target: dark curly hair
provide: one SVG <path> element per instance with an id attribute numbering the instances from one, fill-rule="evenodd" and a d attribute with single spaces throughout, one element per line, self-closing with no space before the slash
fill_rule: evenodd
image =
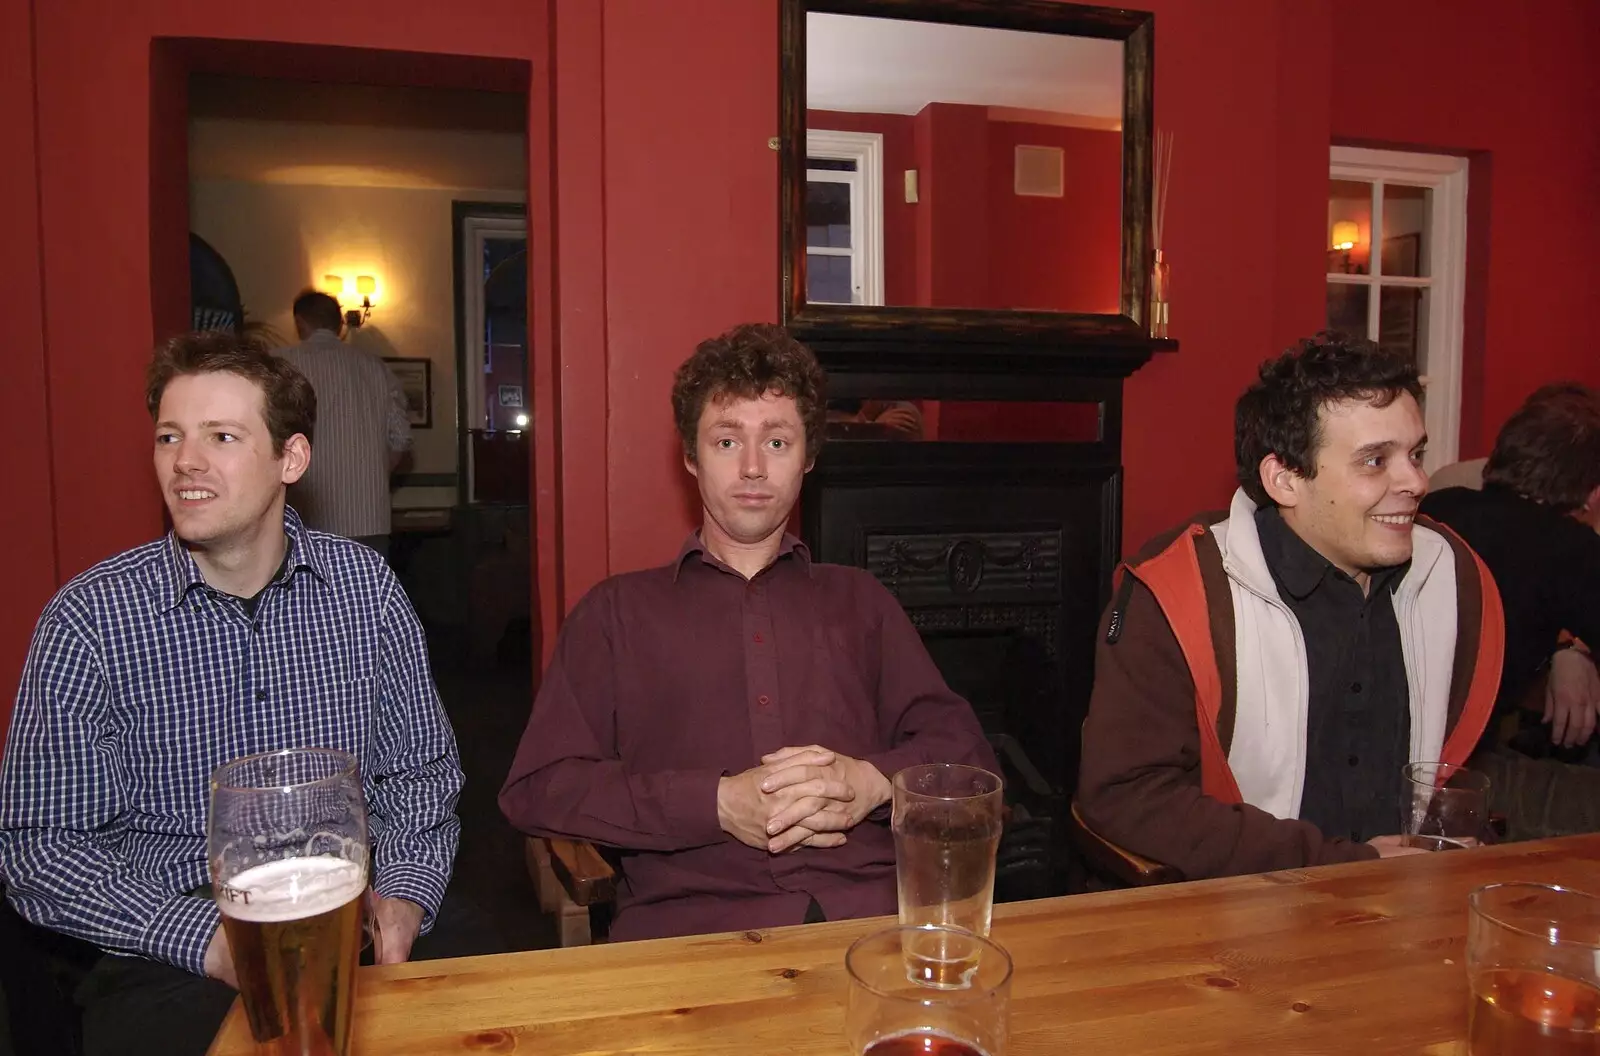
<path id="1" fill-rule="evenodd" d="M 1484 470 L 1484 483 L 1504 487 L 1564 514 L 1584 507 L 1595 488 L 1600 486 L 1600 392 L 1576 382 L 1549 383 L 1532 393 L 1501 429 Z"/>
<path id="2" fill-rule="evenodd" d="M 1421 402 L 1422 390 L 1416 365 L 1404 356 L 1379 349 L 1373 342 L 1326 330 L 1260 366 L 1258 378 L 1238 400 L 1235 410 L 1235 447 L 1238 482 L 1257 506 L 1273 505 L 1260 480 L 1260 464 L 1267 455 L 1276 455 L 1283 464 L 1308 479 L 1316 475 L 1316 454 L 1322 443 L 1320 412 L 1326 404 L 1347 400 L 1362 400 L 1386 408 L 1404 392 Z"/>
<path id="3" fill-rule="evenodd" d="M 719 336 L 702 342 L 676 372 L 672 393 L 675 422 L 686 458 L 695 460 L 698 425 L 708 400 L 756 399 L 770 392 L 794 398 L 804 428 L 806 457 L 813 460 L 822 444 L 825 419 L 826 376 L 810 349 L 792 337 L 783 327 L 772 324 L 742 324 Z"/>
<path id="4" fill-rule="evenodd" d="M 274 455 L 281 457 L 287 440 L 297 432 L 312 440 L 316 414 L 316 395 L 310 382 L 289 362 L 274 355 L 254 339 L 219 330 L 179 335 L 158 346 L 146 372 L 146 405 L 153 421 L 157 419 L 165 389 L 175 377 L 211 373 L 232 373 L 256 384 L 263 394 L 263 416 L 272 441 Z"/>

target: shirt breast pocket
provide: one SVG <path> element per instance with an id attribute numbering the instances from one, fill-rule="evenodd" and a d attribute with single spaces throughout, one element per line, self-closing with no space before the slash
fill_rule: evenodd
<path id="1" fill-rule="evenodd" d="M 362 759 L 366 758 L 370 746 L 377 738 L 377 680 L 371 676 L 335 682 L 310 694 L 298 710 L 302 721 L 296 724 L 303 740 L 301 747 L 328 748 L 348 752 Z"/>
<path id="2" fill-rule="evenodd" d="M 815 742 L 850 755 L 859 755 L 879 749 L 876 668 L 871 661 L 875 654 L 874 643 L 859 631 L 835 626 L 819 626 L 814 634 L 811 670 L 811 698 L 816 710 L 814 735 L 805 735 L 799 743 Z"/>

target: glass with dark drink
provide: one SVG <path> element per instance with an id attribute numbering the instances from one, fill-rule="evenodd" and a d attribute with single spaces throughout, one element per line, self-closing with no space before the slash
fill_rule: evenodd
<path id="1" fill-rule="evenodd" d="M 845 1032 L 854 1056 L 1005 1056 L 1012 963 L 1008 954 L 991 940 L 964 929 L 930 926 L 897 926 L 860 938 L 850 947 L 846 957 L 849 991 Z M 918 971 L 905 952 L 919 950 L 940 952 L 921 961 L 931 965 L 954 961 L 967 966 L 956 983 L 934 971 Z"/>
<path id="2" fill-rule="evenodd" d="M 980 768 L 953 764 L 929 764 L 909 767 L 896 773 L 892 781 L 892 825 L 896 850 L 899 918 L 901 925 L 931 924 L 961 928 L 987 936 L 992 912 L 996 855 L 1002 827 L 1002 782 L 998 776 Z"/>
<path id="3" fill-rule="evenodd" d="M 1505 883 L 1479 888 L 1469 896 L 1467 959 L 1472 1004 L 1469 1014 L 1469 1056 L 1600 1056 L 1600 897 L 1551 886 L 1528 883 Z"/>
<path id="4" fill-rule="evenodd" d="M 368 842 L 366 813 L 357 760 L 347 753 L 320 749 L 296 749 L 248 757 L 221 766 L 212 777 L 208 845 L 213 892 L 221 914 L 252 1035 L 263 1056 L 346 1056 L 349 1046 L 354 975 L 362 939 L 363 894 L 367 886 Z"/>
<path id="5" fill-rule="evenodd" d="M 1439 762 L 1412 762 L 1403 767 L 1404 786 L 1401 830 L 1406 845 L 1432 851 L 1471 848 L 1481 844 L 1488 821 L 1487 807 L 1489 780 L 1483 773 L 1457 765 Z"/>

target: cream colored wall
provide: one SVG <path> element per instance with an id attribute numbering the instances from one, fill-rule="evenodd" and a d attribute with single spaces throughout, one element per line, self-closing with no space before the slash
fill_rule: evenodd
<path id="1" fill-rule="evenodd" d="M 433 427 L 414 430 L 413 474 L 458 474 L 452 211 L 452 201 L 523 201 L 525 177 L 504 163 L 507 140 L 520 152 L 521 136 L 404 131 L 392 138 L 382 167 L 362 168 L 341 157 L 337 185 L 286 181 L 282 171 L 253 171 L 235 163 L 226 146 L 242 137 L 273 145 L 276 156 L 299 159 L 289 172 L 318 172 L 313 135 L 319 127 L 239 121 L 196 123 L 191 145 L 190 228 L 218 250 L 234 271 L 248 315 L 271 325 L 286 343 L 295 340 L 291 309 L 293 298 L 308 286 L 321 286 L 323 275 L 374 275 L 379 283 L 371 320 L 353 336 L 353 343 L 383 356 L 426 357 L 431 360 Z M 500 186 L 460 188 L 391 185 L 397 183 L 437 183 L 406 169 L 407 154 L 424 163 L 436 151 L 452 152 L 453 175 L 481 173 Z M 401 488 L 394 498 L 397 507 L 454 505 L 458 495 L 453 487 Z M 482 148 L 486 161 L 474 168 L 468 151 Z M 390 185 L 350 186 L 350 181 Z"/>

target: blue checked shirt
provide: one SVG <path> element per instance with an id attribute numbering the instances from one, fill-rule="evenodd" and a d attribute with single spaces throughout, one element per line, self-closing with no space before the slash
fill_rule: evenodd
<path id="1" fill-rule="evenodd" d="M 206 585 L 195 562 L 171 535 L 98 564 L 62 588 L 41 615 L 27 659 L 0 776 L 0 874 L 23 917 L 115 952 L 138 954 L 202 975 L 205 949 L 220 920 L 212 900 L 186 894 L 208 881 L 206 834 L 210 774 L 218 765 L 241 756 L 289 747 L 336 747 L 359 757 L 367 800 L 376 892 L 422 904 L 429 928 L 449 880 L 460 831 L 455 806 L 463 780 L 453 734 L 429 672 L 424 637 L 408 599 L 380 555 L 350 540 L 305 529 L 292 509 L 285 512 L 289 560 L 261 595 L 253 621 L 238 601 Z"/>

